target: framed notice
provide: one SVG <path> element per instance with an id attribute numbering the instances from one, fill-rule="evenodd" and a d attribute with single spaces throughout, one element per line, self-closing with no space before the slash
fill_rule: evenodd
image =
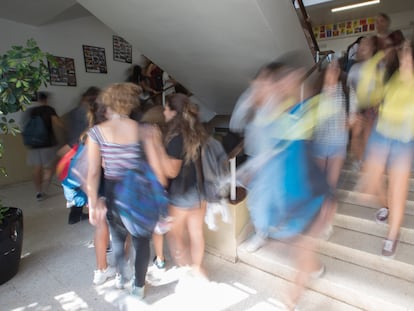
<path id="1" fill-rule="evenodd" d="M 86 72 L 93 73 L 107 73 L 107 66 L 106 61 L 105 50 L 104 48 L 85 45 L 83 45 L 83 52 Z"/>
<path id="2" fill-rule="evenodd" d="M 48 62 L 50 77 L 50 84 L 58 86 L 77 86 L 76 77 L 74 59 L 65 57 L 54 56 L 57 64 L 53 65 L 49 62 Z"/>
<path id="3" fill-rule="evenodd" d="M 113 36 L 113 57 L 114 61 L 117 61 L 127 63 L 132 63 L 132 45 L 130 44 L 125 40 L 121 37 L 114 35 Z"/>

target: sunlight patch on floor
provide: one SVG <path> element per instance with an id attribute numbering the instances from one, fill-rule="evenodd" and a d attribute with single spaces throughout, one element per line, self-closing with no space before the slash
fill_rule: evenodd
<path id="1" fill-rule="evenodd" d="M 61 305 L 64 311 L 71 311 L 88 310 L 88 305 L 82 298 L 78 296 L 75 292 L 71 291 L 54 297 Z"/>
<path id="2" fill-rule="evenodd" d="M 11 311 L 33 311 L 31 310 L 40 311 L 48 311 L 52 310 L 52 307 L 50 306 L 40 306 L 39 303 L 35 302 L 36 303 L 32 303 L 26 306 L 20 307 L 10 310 Z"/>

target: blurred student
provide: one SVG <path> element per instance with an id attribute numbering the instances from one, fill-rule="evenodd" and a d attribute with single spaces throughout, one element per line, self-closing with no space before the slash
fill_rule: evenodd
<path id="1" fill-rule="evenodd" d="M 45 128 L 45 135 L 39 131 L 42 137 L 37 137 L 38 143 L 35 145 L 28 145 L 27 164 L 33 167 L 33 178 L 36 194 L 36 200 L 40 201 L 44 199 L 53 175 L 57 158 L 56 155 L 58 147 L 58 142 L 54 132 L 54 126 L 60 129 L 64 129 L 63 123 L 56 113 L 55 109 L 50 106 L 48 102 L 49 96 L 47 92 L 38 92 L 38 99 L 39 105 L 33 108 L 28 109 L 24 117 L 28 123 L 29 122 L 38 116 L 42 122 L 41 126 Z M 23 133 L 24 136 L 33 133 L 37 133 L 38 130 L 26 129 L 32 133 Z"/>
<path id="2" fill-rule="evenodd" d="M 249 129 L 254 129 L 256 140 L 249 143 L 253 156 L 245 163 L 240 171 L 249 173 L 248 184 L 248 206 L 252 223 L 257 231 L 265 234 L 267 238 L 287 240 L 302 240 L 302 233 L 318 237 L 326 226 L 326 219 L 321 207 L 326 204 L 335 204 L 330 195 L 329 187 L 322 172 L 313 159 L 311 151 L 311 139 L 316 124 L 319 101 L 303 99 L 300 94 L 302 80 L 304 75 L 304 69 L 293 61 L 299 59 L 295 53 L 283 59 L 264 66 L 250 86 L 250 98 L 245 101 L 246 109 L 254 117 L 249 117 Z M 297 272 L 294 285 L 286 294 L 283 302 L 288 310 L 294 310 L 309 278 L 321 275 L 325 269 L 315 256 L 316 243 L 307 241 L 307 248 L 296 248 L 293 260 Z"/>

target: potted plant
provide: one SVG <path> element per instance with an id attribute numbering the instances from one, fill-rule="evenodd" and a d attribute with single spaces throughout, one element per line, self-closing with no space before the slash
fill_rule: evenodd
<path id="1" fill-rule="evenodd" d="M 55 60 L 53 56 L 48 53 L 42 52 L 33 38 L 27 41 L 26 46 L 12 46 L 12 49 L 0 56 L 0 128 L 3 134 L 12 134 L 21 133 L 13 118 L 8 118 L 7 114 L 25 110 L 27 106 L 31 104 L 32 99 L 42 84 L 46 87 L 49 80 L 49 71 L 46 63 L 46 59 L 53 64 L 55 64 Z M 17 273 L 19 265 L 23 239 L 23 213 L 21 209 L 13 207 L 5 207 L 0 201 L 0 284 L 6 282 Z M 0 139 L 0 160 L 5 152 L 3 143 Z M 7 176 L 6 168 L 0 166 L 0 174 Z"/>

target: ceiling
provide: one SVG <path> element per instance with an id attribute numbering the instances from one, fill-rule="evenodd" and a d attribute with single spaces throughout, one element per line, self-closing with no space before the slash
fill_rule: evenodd
<path id="1" fill-rule="evenodd" d="M 88 11 L 75 0 L 0 0 L 0 18 L 9 20 L 34 26 L 40 26 L 82 17 L 90 15 Z M 365 17 L 374 16 L 380 12 L 390 14 L 407 11 L 414 11 L 414 0 L 381 0 L 381 4 L 335 13 L 331 13 L 331 8 L 344 5 L 360 2 L 366 0 L 323 0 L 327 2 L 314 5 L 307 6 L 307 11 L 313 25 L 317 25 L 343 21 Z M 304 3 L 312 3 L 320 1 L 310 0 L 304 0 Z M 177 2 L 182 0 L 173 0 Z M 273 0 L 277 2 L 282 0 Z M 292 0 L 283 0 L 287 2 Z M 172 0 L 164 0 L 169 2 Z"/>
<path id="2" fill-rule="evenodd" d="M 320 25 L 356 19 L 375 16 L 379 13 L 385 13 L 389 15 L 402 12 L 410 11 L 414 11 L 414 0 L 381 0 L 380 4 L 372 5 L 350 10 L 340 12 L 332 13 L 330 9 L 337 7 L 366 1 L 368 0 L 339 0 L 331 1 L 333 0 L 327 2 L 315 5 L 308 6 L 306 9 L 313 25 Z"/>

